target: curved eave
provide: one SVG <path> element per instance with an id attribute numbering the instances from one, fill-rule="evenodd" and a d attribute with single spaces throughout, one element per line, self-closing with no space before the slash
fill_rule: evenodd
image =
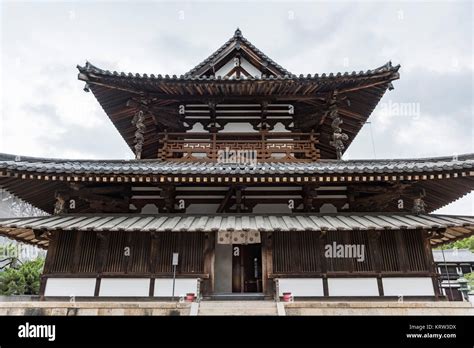
<path id="1" fill-rule="evenodd" d="M 394 67 L 389 64 L 377 69 L 360 72 L 301 76 L 292 75 L 243 79 L 233 78 L 229 79 L 211 76 L 196 77 L 190 76 L 172 76 L 128 74 L 102 70 L 90 64 L 79 68 L 79 79 L 85 81 L 103 109 L 133 152 L 135 130 L 131 122 L 137 111 L 136 107 L 126 105 L 129 100 L 142 97 L 153 98 L 158 102 L 153 113 L 158 119 L 163 107 L 168 108 L 184 102 L 199 102 L 211 98 L 249 98 L 257 100 L 259 98 L 271 98 L 280 102 L 316 101 L 320 103 L 332 92 L 337 90 L 340 96 L 346 96 L 350 103 L 340 108 L 340 115 L 343 120 L 342 129 L 349 137 L 346 148 L 350 145 L 393 81 L 399 78 L 398 72 L 399 66 Z M 155 158 L 158 150 L 157 131 L 153 119 L 149 116 L 146 121 L 145 141 L 142 154 L 142 158 Z M 321 134 L 319 145 L 322 158 L 336 159 L 336 152 L 330 144 L 332 131 L 330 119 L 326 119 L 317 131 Z M 183 124 L 177 119 L 173 131 L 183 131 Z M 324 103 L 320 106 L 314 106 L 315 113 L 324 107 Z M 298 117 L 298 111 L 296 107 L 295 117 Z"/>
<path id="2" fill-rule="evenodd" d="M 302 185 L 306 183 L 333 185 L 351 185 L 375 183 L 415 182 L 426 191 L 425 201 L 428 205 L 428 211 L 433 211 L 460 198 L 474 189 L 474 155 L 460 155 L 456 161 L 445 157 L 426 159 L 358 161 L 328 161 L 296 163 L 259 163 L 255 166 L 243 166 L 205 162 L 165 162 L 154 160 L 107 161 L 69 160 L 18 157 L 0 154 L 0 185 L 20 198 L 47 212 L 52 212 L 54 204 L 54 191 L 67 189 L 70 182 L 114 184 L 160 184 L 169 183 L 203 185 L 227 185 L 235 183 L 254 185 Z"/>

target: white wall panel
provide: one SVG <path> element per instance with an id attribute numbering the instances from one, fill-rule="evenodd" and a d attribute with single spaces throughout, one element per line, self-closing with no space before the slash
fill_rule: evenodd
<path id="1" fill-rule="evenodd" d="M 196 294 L 197 290 L 198 278 L 187 278 L 189 279 L 179 278 L 181 279 L 176 279 L 174 295 L 177 297 L 184 296 L 188 293 L 192 293 Z M 162 279 L 155 279 L 154 296 L 157 297 L 172 297 L 172 290 L 173 278 L 164 278 Z"/>
<path id="2" fill-rule="evenodd" d="M 396 277 L 392 278 L 382 278 L 383 283 L 384 293 L 385 296 L 397 296 L 401 295 L 406 296 L 434 296 L 434 290 L 433 286 L 432 279 L 428 277 Z"/>
<path id="3" fill-rule="evenodd" d="M 321 278 L 278 278 L 279 286 L 279 296 L 283 296 L 283 292 L 291 292 L 294 297 L 303 297 L 324 296 L 323 283 Z"/>
<path id="4" fill-rule="evenodd" d="M 149 291 L 150 279 L 146 278 L 102 278 L 100 287 L 99 296 L 130 296 L 145 297 L 149 296 Z"/>
<path id="5" fill-rule="evenodd" d="M 378 286 L 376 278 L 328 278 L 328 292 L 329 296 L 348 296 L 346 297 L 355 296 L 379 296 Z"/>
<path id="6" fill-rule="evenodd" d="M 69 296 L 67 297 L 76 296 L 74 297 L 83 296 L 94 296 L 96 280 L 95 278 L 48 278 L 46 282 L 45 296 Z"/>

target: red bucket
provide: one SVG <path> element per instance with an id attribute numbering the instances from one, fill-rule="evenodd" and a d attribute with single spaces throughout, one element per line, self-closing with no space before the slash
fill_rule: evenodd
<path id="1" fill-rule="evenodd" d="M 194 302 L 195 298 L 196 297 L 194 293 L 187 293 L 186 296 L 186 301 L 189 302 Z"/>
<path id="2" fill-rule="evenodd" d="M 283 295 L 283 301 L 286 302 L 292 302 L 293 300 L 293 296 L 291 292 L 284 292 Z"/>

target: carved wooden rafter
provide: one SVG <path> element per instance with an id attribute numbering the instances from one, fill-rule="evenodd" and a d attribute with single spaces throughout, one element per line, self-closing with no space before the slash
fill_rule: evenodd
<path id="1" fill-rule="evenodd" d="M 339 115 L 337 101 L 338 103 L 337 96 L 337 91 L 334 91 L 330 99 L 328 109 L 328 116 L 332 120 L 331 125 L 332 131 L 333 129 L 332 139 L 329 144 L 336 149 L 336 153 L 337 159 L 342 159 L 342 154 L 345 148 L 344 142 L 348 140 L 349 138 L 347 134 L 342 132 L 341 123 L 342 125 L 343 121 Z"/>
<path id="2" fill-rule="evenodd" d="M 67 206 L 67 202 L 69 199 L 69 195 L 67 192 L 61 191 L 56 191 L 55 194 L 54 215 L 62 214 L 66 214 L 68 211 Z"/>
<path id="3" fill-rule="evenodd" d="M 76 199 L 88 203 L 88 209 L 97 212 L 109 213 L 128 212 L 130 209 L 130 197 L 131 195 L 130 188 L 125 186 L 115 186 L 93 187 L 75 183 L 72 183 L 68 192 L 69 199 Z"/>
<path id="4" fill-rule="evenodd" d="M 135 155 L 136 159 L 141 159 L 141 156 L 145 139 L 144 135 L 146 130 L 145 119 L 145 114 L 143 110 L 139 110 L 135 115 L 132 120 L 131 122 L 136 128 L 136 130 L 134 136 L 134 144 Z"/>
<path id="5" fill-rule="evenodd" d="M 176 195 L 175 186 L 173 185 L 163 185 L 165 186 L 161 186 L 161 196 L 163 199 L 163 205 L 161 208 L 162 212 L 169 213 L 175 212 L 175 205 Z"/>
<path id="6" fill-rule="evenodd" d="M 377 210 L 382 211 L 387 210 L 390 205 L 392 205 L 402 197 L 418 197 L 420 190 L 417 186 L 410 183 L 400 183 L 398 184 L 383 186 L 357 185 L 348 187 L 348 196 L 351 211 L 372 211 Z M 405 208 L 398 210 L 406 210 L 406 206 Z"/>

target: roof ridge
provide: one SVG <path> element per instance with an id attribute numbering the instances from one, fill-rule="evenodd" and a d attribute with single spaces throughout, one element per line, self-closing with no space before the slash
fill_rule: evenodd
<path id="1" fill-rule="evenodd" d="M 14 154 L 0 153 L 0 162 L 8 161 L 25 162 L 33 161 L 40 162 L 95 162 L 102 163 L 100 162 L 119 163 L 150 163 L 154 162 L 167 163 L 181 163 L 185 164 L 208 163 L 206 162 L 183 162 L 165 161 L 157 159 L 142 159 L 138 160 L 134 159 L 78 159 L 56 158 L 39 157 L 16 155 Z M 314 162 L 287 162 L 288 165 L 296 165 L 304 164 L 313 165 L 319 163 L 339 163 L 344 164 L 361 163 L 408 162 L 417 162 L 430 161 L 435 162 L 450 161 L 448 162 L 454 161 L 454 156 L 441 156 L 439 157 L 430 157 L 391 159 L 363 159 L 335 160 L 325 159 Z M 457 154 L 458 161 L 474 160 L 474 153 Z M 272 162 L 263 162 L 261 163 L 271 164 Z M 275 162 L 280 164 L 283 162 Z"/>
<path id="2" fill-rule="evenodd" d="M 215 51 L 209 56 L 198 64 L 184 75 L 192 75 L 198 70 L 217 56 L 221 52 L 231 44 L 240 41 L 244 43 L 263 59 L 280 70 L 286 75 L 294 75 L 270 58 L 243 36 L 241 31 L 238 27 L 235 31 L 233 36 L 228 40 L 219 48 Z"/>

